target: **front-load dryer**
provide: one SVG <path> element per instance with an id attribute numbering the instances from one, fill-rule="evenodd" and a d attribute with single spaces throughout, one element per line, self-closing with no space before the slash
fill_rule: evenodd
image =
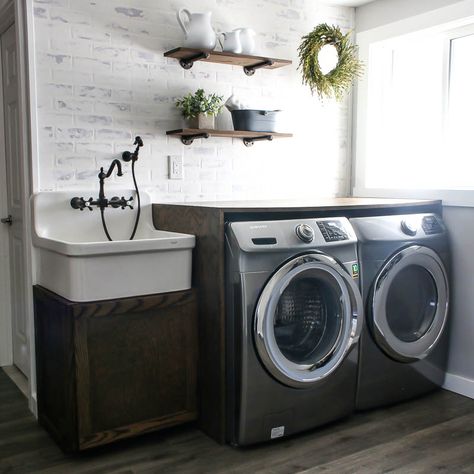
<path id="1" fill-rule="evenodd" d="M 229 223 L 226 229 L 226 385 L 227 414 L 226 421 L 227 441 L 235 445 L 247 445 L 289 435 L 327 423 L 350 414 L 354 411 L 357 374 L 357 345 L 362 323 L 362 301 L 358 286 L 357 241 L 353 230 L 347 218 L 335 218 Z"/>
<path id="2" fill-rule="evenodd" d="M 432 214 L 355 218 L 350 220 L 359 240 L 359 255 L 361 271 L 361 287 L 365 308 L 365 324 L 361 335 L 359 358 L 359 372 L 356 405 L 358 409 L 367 409 L 403 401 L 426 393 L 442 385 L 444 381 L 448 346 L 449 266 L 449 242 L 445 225 L 439 216 Z"/>

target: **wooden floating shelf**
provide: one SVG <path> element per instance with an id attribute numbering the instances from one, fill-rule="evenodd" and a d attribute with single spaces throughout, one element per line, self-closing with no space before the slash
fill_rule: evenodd
<path id="1" fill-rule="evenodd" d="M 227 130 L 205 129 L 190 129 L 186 128 L 184 129 L 180 129 L 168 131 L 167 130 L 166 135 L 179 137 L 184 145 L 191 145 L 195 139 L 201 138 L 218 137 L 240 138 L 246 146 L 252 146 L 255 141 L 259 141 L 266 140 L 270 141 L 276 138 L 288 138 L 293 136 L 293 134 L 287 133 L 265 132 L 243 131 Z"/>
<path id="2" fill-rule="evenodd" d="M 190 69 L 196 61 L 200 61 L 238 66 L 243 67 L 245 74 L 250 76 L 254 74 L 256 70 L 261 68 L 274 69 L 290 65 L 293 61 L 289 60 L 233 53 L 227 52 L 222 52 L 211 50 L 205 50 L 190 48 L 179 47 L 164 53 L 164 57 L 170 57 L 179 60 L 181 66 L 185 69 Z"/>

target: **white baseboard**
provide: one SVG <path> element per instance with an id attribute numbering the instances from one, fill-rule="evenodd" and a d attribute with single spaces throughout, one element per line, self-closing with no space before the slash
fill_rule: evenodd
<path id="1" fill-rule="evenodd" d="M 36 393 L 32 393 L 32 394 L 29 401 L 29 408 L 32 413 L 36 419 L 38 419 L 38 415 L 37 398 Z"/>
<path id="2" fill-rule="evenodd" d="M 458 375 L 447 373 L 445 379 L 444 383 L 443 388 L 454 392 L 474 399 L 474 380 Z"/>

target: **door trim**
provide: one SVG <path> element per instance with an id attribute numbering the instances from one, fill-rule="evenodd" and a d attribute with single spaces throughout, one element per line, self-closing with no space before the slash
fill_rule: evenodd
<path id="1" fill-rule="evenodd" d="M 419 245 L 412 245 L 399 251 L 385 263 L 375 279 L 371 299 L 371 310 L 369 316 L 369 322 L 377 345 L 390 357 L 401 362 L 413 362 L 425 358 L 441 338 L 447 321 L 449 302 L 449 283 L 447 273 L 441 258 L 430 248 Z M 418 339 L 412 342 L 406 342 L 401 340 L 393 333 L 387 320 L 386 305 L 389 289 L 398 272 L 409 265 L 416 265 L 427 271 L 431 276 L 436 286 L 437 296 L 437 305 L 435 315 L 427 331 Z"/>
<path id="2" fill-rule="evenodd" d="M 7 283 L 0 290 L 0 296 L 5 313 L 5 319 L 0 318 L 0 366 L 9 366 L 13 364 L 12 324 L 11 303 L 11 293 L 10 284 L 11 280 L 10 271 L 10 263 L 9 258 L 0 266 L 0 280 Z M 1 217 L 6 217 L 8 210 L 6 205 L 7 201 L 7 184 L 6 169 L 7 161 L 5 143 L 5 134 L 3 84 L 3 69 L 0 50 L 0 175 L 0 209 Z M 15 22 L 13 3 L 8 3 L 0 11 L 0 36 L 8 30 Z M 5 244 L 7 248 L 6 254 L 9 255 L 9 237 L 7 236 Z"/>
<path id="3" fill-rule="evenodd" d="M 3 6 L 0 10 L 0 34 L 2 34 L 10 28 L 15 22 L 15 10 L 13 1 L 10 1 Z"/>
<path id="4" fill-rule="evenodd" d="M 37 417 L 34 335 L 33 284 L 33 251 L 31 237 L 30 197 L 37 186 L 37 170 L 38 148 L 36 133 L 37 129 L 35 79 L 34 74 L 35 68 L 33 3 L 28 0 L 10 0 L 1 11 L 0 34 L 3 34 L 14 22 L 16 29 L 18 55 L 19 106 L 21 129 L 21 158 L 23 162 L 23 215 L 25 238 L 25 270 L 24 274 L 26 291 L 25 298 L 25 306 L 26 310 L 29 358 L 30 362 L 28 382 L 29 402 L 30 409 Z M 0 343 L 2 343 L 3 326 L 0 320 Z M 10 14 L 8 22 L 3 20 L 3 14 Z M 0 145 L 0 151 L 5 158 L 5 151 Z M 0 132 L 4 136 L 3 125 Z"/>
<path id="5" fill-rule="evenodd" d="M 358 288 L 349 274 L 335 259 L 322 253 L 315 252 L 298 256 L 289 261 L 277 270 L 266 284 L 258 300 L 255 312 L 254 333 L 256 347 L 261 360 L 269 372 L 278 380 L 286 385 L 294 387 L 309 387 L 330 375 L 341 365 L 352 348 L 358 341 L 363 322 L 363 308 L 362 299 Z M 343 311 L 343 316 L 342 334 L 338 337 L 338 341 L 329 353 L 321 360 L 322 365 L 306 364 L 297 364 L 287 359 L 280 351 L 273 332 L 273 319 L 275 315 L 277 303 L 282 293 L 295 276 L 307 270 L 313 270 L 325 272 L 334 279 L 341 292 Z"/>

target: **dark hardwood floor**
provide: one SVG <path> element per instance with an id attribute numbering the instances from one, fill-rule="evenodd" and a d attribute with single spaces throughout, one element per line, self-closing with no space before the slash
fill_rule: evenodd
<path id="1" fill-rule="evenodd" d="M 181 427 L 120 442 L 115 445 L 96 449 L 77 456 L 65 456 L 43 429 L 38 426 L 28 409 L 26 399 L 1 369 L 0 371 L 0 473 L 110 473 L 272 473 L 276 474 L 295 473 L 380 473 L 393 472 L 406 474 L 423 473 L 474 473 L 474 400 L 445 391 L 440 391 L 426 397 L 385 409 L 360 414 L 320 429 L 278 442 L 245 449 L 239 449 L 218 445 L 192 426 Z"/>

